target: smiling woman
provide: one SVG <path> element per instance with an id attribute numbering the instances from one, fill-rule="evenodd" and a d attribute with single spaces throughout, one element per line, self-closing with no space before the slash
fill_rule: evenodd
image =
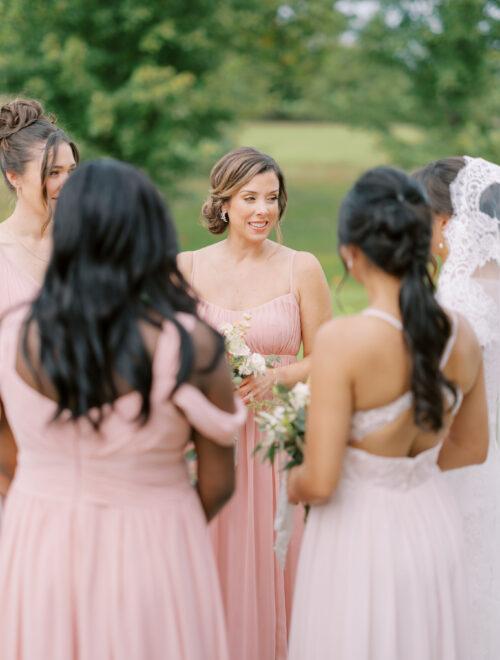
<path id="1" fill-rule="evenodd" d="M 261 376 L 252 376 L 243 380 L 238 391 L 245 403 L 271 398 L 273 384 L 292 386 L 307 379 L 309 372 L 309 355 L 315 333 L 321 324 L 331 316 L 329 291 L 324 274 L 316 258 L 311 253 L 297 252 L 269 238 L 274 230 L 280 242 L 280 225 L 287 203 L 285 179 L 279 165 L 269 156 L 248 146 L 226 154 L 214 167 L 211 174 L 211 189 L 202 211 L 208 230 L 215 235 L 227 232 L 227 238 L 215 244 L 194 252 L 184 252 L 179 257 L 179 266 L 201 299 L 200 314 L 215 327 L 239 321 L 249 313 L 251 318 L 246 340 L 251 350 L 261 355 L 278 355 L 281 363 Z M 285 660 L 287 652 L 287 622 L 289 618 L 296 562 L 302 529 L 302 512 L 297 510 L 295 530 L 285 571 L 278 564 L 273 554 L 274 534 L 273 524 L 279 487 L 279 468 L 261 464 L 252 454 L 261 438 L 250 409 L 245 427 L 238 440 L 235 496 L 226 509 L 212 522 L 211 531 L 220 576 L 228 626 L 230 657 L 240 660 Z M 304 359 L 296 361 L 302 343 Z"/>
<path id="2" fill-rule="evenodd" d="M 27 301 L 35 295 L 44 277 L 51 247 L 50 224 L 59 192 L 69 174 L 77 165 L 79 158 L 77 147 L 62 130 L 55 125 L 55 119 L 45 113 L 40 103 L 34 100 L 17 99 L 0 106 L 0 166 L 8 189 L 16 194 L 16 202 L 13 214 L 0 224 L 0 319 L 10 309 L 19 303 Z M 6 421 L 2 416 L 0 423 L 0 498 L 6 491 L 15 466 L 15 445 Z"/>

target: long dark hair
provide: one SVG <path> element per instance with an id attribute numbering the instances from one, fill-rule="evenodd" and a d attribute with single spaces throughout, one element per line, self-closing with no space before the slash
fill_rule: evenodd
<path id="1" fill-rule="evenodd" d="M 194 349 L 191 337 L 175 316 L 178 311 L 196 316 L 196 301 L 176 265 L 177 243 L 175 228 L 159 193 L 146 176 L 131 166 L 114 160 L 102 159 L 84 164 L 71 176 L 61 191 L 54 217 L 53 252 L 42 288 L 32 306 L 25 325 L 23 339 L 24 357 L 35 375 L 39 370 L 49 378 L 57 393 L 57 409 L 55 420 L 64 411 L 69 411 L 73 420 L 86 416 L 97 428 L 103 419 L 102 407 L 118 398 L 117 379 L 141 394 L 142 402 L 138 420 L 143 423 L 149 418 L 152 380 L 152 362 L 139 328 L 139 321 L 145 321 L 159 328 L 164 318 L 174 324 L 180 336 L 180 360 L 175 387 L 188 380 L 193 369 Z M 39 361 L 33 360 L 29 349 L 28 335 L 31 324 L 36 326 L 40 339 Z M 222 339 L 216 334 L 216 351 L 219 357 L 223 350 Z"/>
<path id="2" fill-rule="evenodd" d="M 428 270 L 432 224 L 431 211 L 424 192 L 420 185 L 403 172 L 389 167 L 377 167 L 363 174 L 347 195 L 341 206 L 338 230 L 338 245 L 355 244 L 377 267 L 401 280 L 399 303 L 403 322 L 404 336 L 412 358 L 411 388 L 414 398 L 414 418 L 417 425 L 426 430 L 438 431 L 442 426 L 444 413 L 443 385 L 456 394 L 454 386 L 445 377 L 440 369 L 440 361 L 451 331 L 450 321 L 434 297 L 434 285 Z"/>

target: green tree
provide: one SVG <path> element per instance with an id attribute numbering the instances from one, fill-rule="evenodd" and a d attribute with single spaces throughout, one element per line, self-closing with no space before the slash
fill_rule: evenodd
<path id="1" fill-rule="evenodd" d="M 386 144 L 403 164 L 411 166 L 433 157 L 465 153 L 497 159 L 500 145 L 500 127 L 498 113 L 500 102 L 499 69 L 499 4 L 490 0 L 426 0 L 422 2 L 407 0 L 380 0 L 378 9 L 367 23 L 357 30 L 357 39 L 354 47 L 357 60 L 375 80 L 381 81 L 386 78 L 392 90 L 384 113 L 383 104 L 366 105 L 361 121 L 377 126 L 383 133 Z M 406 122 L 421 130 L 415 132 L 401 131 L 398 122 Z M 394 90 L 404 92 L 398 104 Z M 399 87 L 393 83 L 399 79 Z"/>
<path id="2" fill-rule="evenodd" d="M 3 0 L 0 5 L 0 83 L 3 91 L 41 98 L 48 109 L 55 111 L 61 122 L 83 145 L 87 155 L 105 154 L 130 161 L 146 169 L 162 183 L 170 184 L 195 162 L 211 142 L 218 139 L 226 122 L 231 119 L 231 112 L 221 95 L 207 93 L 207 82 L 221 61 L 224 34 L 218 21 L 218 2 L 214 0 L 147 0 L 125 0 L 105 4 L 97 0 Z"/>

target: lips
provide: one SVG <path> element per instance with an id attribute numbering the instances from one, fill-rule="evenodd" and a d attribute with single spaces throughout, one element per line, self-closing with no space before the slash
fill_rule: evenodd
<path id="1" fill-rule="evenodd" d="M 261 221 L 257 222 L 249 222 L 250 227 L 254 228 L 252 229 L 260 230 L 265 229 L 268 225 L 269 224 L 268 221 Z"/>

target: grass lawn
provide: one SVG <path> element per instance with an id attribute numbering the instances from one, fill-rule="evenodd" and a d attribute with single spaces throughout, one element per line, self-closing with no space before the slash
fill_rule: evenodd
<path id="1" fill-rule="evenodd" d="M 325 123 L 296 123 L 260 122 L 243 125 L 234 132 L 234 144 L 253 146 L 270 154 L 279 162 L 285 173 L 289 194 L 288 208 L 283 220 L 283 231 L 286 244 L 296 249 L 310 251 L 318 257 L 331 284 L 334 307 L 337 313 L 350 313 L 361 308 L 366 303 L 362 292 L 353 280 L 347 280 L 339 297 L 334 293 L 343 275 L 343 268 L 336 249 L 336 218 L 341 199 L 356 177 L 364 170 L 374 165 L 387 162 L 387 158 L 378 145 L 373 135 L 366 131 Z M 196 249 L 216 239 L 202 228 L 199 221 L 201 205 L 208 188 L 208 171 L 205 178 L 195 178 L 184 182 L 179 197 L 171 205 L 177 225 L 182 249 Z M 0 218 L 7 217 L 13 201 L 3 185 L 0 190 Z"/>

